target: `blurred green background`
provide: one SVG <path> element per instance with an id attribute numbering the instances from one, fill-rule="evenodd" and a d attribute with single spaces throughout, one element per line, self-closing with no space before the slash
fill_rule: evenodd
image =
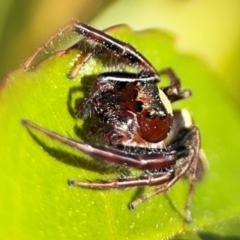
<path id="1" fill-rule="evenodd" d="M 22 1 L 12 0 L 6 0 L 0 2 L 0 60 L 1 64 L 0 73 L 0 80 L 10 71 L 19 67 L 24 60 L 46 39 L 61 26 L 70 20 L 75 19 L 92 24 L 96 27 L 101 29 L 119 23 L 126 23 L 135 29 L 141 29 L 153 27 L 164 29 L 175 34 L 177 39 L 177 44 L 180 49 L 200 56 L 213 70 L 219 77 L 221 86 L 232 101 L 239 107 L 240 101 L 239 87 L 240 39 L 240 0 L 234 0 L 154 0 L 148 1 L 140 0 L 136 1 L 116 0 L 91 0 L 87 1 L 81 0 L 70 0 L 34 1 L 26 0 Z"/>

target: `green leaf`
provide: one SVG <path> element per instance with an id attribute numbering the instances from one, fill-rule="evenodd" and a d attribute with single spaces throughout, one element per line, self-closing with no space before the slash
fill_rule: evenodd
<path id="1" fill-rule="evenodd" d="M 149 30 L 138 32 L 133 32 L 127 27 L 115 29 L 114 36 L 132 44 L 158 68 L 172 67 L 181 80 L 184 87 L 190 88 L 193 92 L 193 98 L 174 104 L 175 108 L 188 108 L 192 114 L 196 124 L 201 130 L 203 146 L 209 161 L 210 168 L 201 182 L 197 183 L 192 206 L 193 224 L 189 225 L 185 223 L 179 213 L 183 213 L 188 189 L 188 185 L 185 179 L 178 181 L 167 194 L 157 196 L 139 206 L 134 212 L 128 210 L 127 206 L 136 195 L 149 189 L 131 189 L 104 191 L 75 188 L 68 187 L 67 179 L 71 178 L 92 180 L 97 179 L 110 179 L 119 176 L 119 172 L 102 164 L 100 160 L 94 160 L 87 156 L 44 137 L 40 134 L 28 132 L 21 124 L 21 119 L 28 119 L 48 129 L 78 140 L 92 138 L 86 130 L 87 123 L 74 118 L 74 108 L 87 93 L 92 83 L 89 76 L 106 71 L 107 67 L 99 61 L 93 59 L 84 66 L 75 80 L 68 80 L 67 76 L 78 55 L 78 51 L 74 50 L 64 55 L 55 55 L 46 60 L 34 69 L 25 73 L 21 68 L 10 74 L 1 86 L 0 95 L 0 124 L 1 142 L 0 146 L 1 160 L 1 189 L 2 193 L 0 199 L 1 222 L 0 239 L 7 239 L 158 239 L 177 236 L 185 232 L 197 238 L 204 232 L 211 234 L 217 233 L 222 236 L 230 236 L 231 230 L 234 236 L 240 237 L 240 230 L 229 223 L 232 218 L 234 223 L 239 223 L 240 208 L 238 187 L 240 180 L 238 164 L 240 131 L 238 122 L 239 116 L 235 108 L 225 96 L 216 83 L 216 79 L 205 64 L 194 57 L 178 52 L 174 45 L 174 39 L 167 34 L 157 30 Z"/>

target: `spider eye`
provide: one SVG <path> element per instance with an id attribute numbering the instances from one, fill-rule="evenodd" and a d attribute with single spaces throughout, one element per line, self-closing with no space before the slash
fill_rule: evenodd
<path id="1" fill-rule="evenodd" d="M 144 106 L 143 102 L 139 101 L 136 101 L 135 105 L 135 109 L 137 112 L 141 112 L 143 110 Z"/>
<path id="2" fill-rule="evenodd" d="M 157 115 L 155 113 L 157 112 L 154 111 L 149 111 L 147 112 L 146 113 L 146 117 L 149 118 L 153 118 Z"/>

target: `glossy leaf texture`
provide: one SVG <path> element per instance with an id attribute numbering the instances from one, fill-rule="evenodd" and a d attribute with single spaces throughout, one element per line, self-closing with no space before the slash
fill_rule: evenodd
<path id="1" fill-rule="evenodd" d="M 195 239 L 204 239 L 205 233 L 209 236 L 240 236 L 240 232 L 236 225 L 240 225 L 239 215 L 240 211 L 238 186 L 240 181 L 239 168 L 239 145 L 238 140 L 240 136 L 239 115 L 218 85 L 215 77 L 204 63 L 191 55 L 178 52 L 175 45 L 175 41 L 170 35 L 158 30 L 149 30 L 134 32 L 128 27 L 115 28 L 113 35 L 133 45 L 159 69 L 171 67 L 181 79 L 183 86 L 193 91 L 193 98 L 174 104 L 174 108 L 188 108 L 192 114 L 195 122 L 201 131 L 203 146 L 210 166 L 203 180 L 197 184 L 192 206 L 192 211 L 194 222 L 190 225 L 184 223 L 180 213 L 183 213 L 188 189 L 187 179 L 180 180 L 167 194 L 159 195 L 144 203 L 132 212 L 127 209 L 128 203 L 138 195 L 151 189 L 126 189 L 106 191 L 75 188 L 68 187 L 67 180 L 71 178 L 94 180 L 116 178 L 121 173 L 100 160 L 95 160 L 72 149 L 64 146 L 35 132 L 29 133 L 21 124 L 21 119 L 28 119 L 46 128 L 77 140 L 94 139 L 92 132 L 87 132 L 89 122 L 74 118 L 74 110 L 81 99 L 86 96 L 97 74 L 115 67 L 110 64 L 120 64 L 110 60 L 108 64 L 92 59 L 84 66 L 74 80 L 68 80 L 67 75 L 80 52 L 76 50 L 72 50 L 66 54 L 52 56 L 30 71 L 25 72 L 19 69 L 9 74 L 0 88 L 0 130 L 1 140 L 0 149 L 1 193 L 0 202 L 1 222 L 0 239 L 31 239 L 153 239 L 176 238 L 192 235 Z"/>

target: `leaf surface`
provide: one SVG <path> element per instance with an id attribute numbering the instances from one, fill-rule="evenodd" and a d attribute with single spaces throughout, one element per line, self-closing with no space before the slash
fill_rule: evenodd
<path id="1" fill-rule="evenodd" d="M 177 236 L 181 233 L 193 234 L 196 239 L 204 239 L 200 233 L 207 232 L 213 234 L 217 232 L 220 236 L 229 236 L 231 232 L 235 236 L 240 236 L 240 230 L 235 227 L 239 220 L 240 207 L 238 186 L 240 181 L 239 168 L 239 116 L 235 108 L 230 103 L 215 81 L 215 77 L 204 63 L 187 54 L 179 53 L 175 47 L 175 40 L 166 33 L 156 30 L 150 30 L 135 32 L 126 27 L 116 29 L 113 33 L 116 37 L 132 44 L 159 69 L 171 66 L 180 78 L 184 87 L 190 88 L 193 92 L 193 98 L 174 104 L 175 108 L 187 108 L 192 113 L 195 123 L 201 130 L 203 146 L 209 161 L 210 168 L 202 181 L 197 184 L 192 206 L 192 212 L 194 221 L 192 225 L 185 224 L 179 213 L 183 212 L 187 195 L 188 185 L 186 180 L 180 180 L 168 193 L 157 196 L 139 206 L 134 212 L 128 210 L 127 206 L 142 190 L 147 192 L 151 189 L 131 189 L 104 191 L 75 188 L 68 187 L 67 179 L 72 178 L 94 180 L 116 178 L 120 174 L 100 162 L 38 134 L 30 134 L 21 124 L 21 119 L 28 119 L 46 128 L 75 139 L 79 140 L 91 137 L 85 129 L 87 123 L 74 117 L 74 111 L 76 106 L 82 98 L 86 96 L 92 83 L 91 76 L 106 71 L 107 67 L 99 61 L 90 60 L 82 69 L 74 80 L 68 80 L 67 76 L 79 53 L 75 49 L 64 55 L 55 55 L 49 58 L 32 70 L 25 72 L 21 69 L 12 72 L 1 85 L 0 92 L 0 124 L 1 142 L 0 146 L 1 160 L 1 187 L 2 193 L 0 197 L 1 225 L 0 238 L 30 239 L 158 239 Z M 226 232 L 226 226 L 231 229 Z"/>

